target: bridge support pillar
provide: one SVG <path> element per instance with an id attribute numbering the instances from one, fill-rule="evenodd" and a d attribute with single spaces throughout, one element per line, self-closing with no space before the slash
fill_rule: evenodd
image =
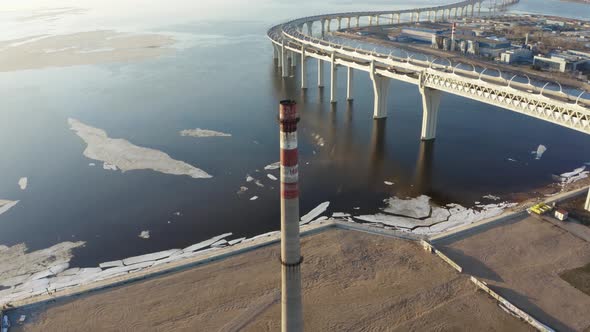
<path id="1" fill-rule="evenodd" d="M 291 67 L 295 68 L 296 67 L 297 57 L 297 53 L 293 51 L 291 51 L 290 54 L 291 63 L 290 61 Z"/>
<path id="2" fill-rule="evenodd" d="M 374 62 L 371 62 L 371 69 L 370 76 L 373 83 L 374 97 L 374 117 L 375 119 L 387 117 L 387 104 L 388 90 L 390 79 L 386 77 L 379 75 L 375 73 Z"/>
<path id="3" fill-rule="evenodd" d="M 323 19 L 321 21 L 321 36 L 324 37 L 325 31 L 325 25 L 326 21 L 327 20 Z"/>
<path id="4" fill-rule="evenodd" d="M 441 96 L 442 95 L 441 91 L 425 87 L 421 87 L 420 92 L 422 96 L 423 112 L 422 127 L 421 138 L 423 141 L 435 139 L 436 135 L 437 122 Z"/>
<path id="5" fill-rule="evenodd" d="M 590 211 L 590 188 L 587 196 L 587 199 L 585 203 L 585 209 L 586 211 Z"/>
<path id="6" fill-rule="evenodd" d="M 282 77 L 284 78 L 288 77 L 289 66 L 288 63 L 287 56 L 287 52 L 284 39 L 283 38 L 281 49 L 281 61 L 282 67 L 281 65 L 282 71 Z"/>
<path id="7" fill-rule="evenodd" d="M 312 27 L 313 29 L 313 24 L 312 22 L 308 22 L 307 25 L 308 35 L 311 36 L 312 36 L 313 32 Z"/>
<path id="8" fill-rule="evenodd" d="M 369 16 L 369 26 L 372 26 L 373 18 L 373 16 Z"/>
<path id="9" fill-rule="evenodd" d="M 347 28 L 350 29 L 351 27 L 351 17 L 347 17 Z"/>
<path id="10" fill-rule="evenodd" d="M 327 19 L 326 32 L 330 32 L 331 31 L 330 28 L 331 23 L 331 19 Z"/>
<path id="11" fill-rule="evenodd" d="M 342 27 L 341 22 L 342 24 L 342 18 L 340 17 L 337 18 L 338 26 L 338 30 L 341 30 L 341 25 Z"/>
<path id="12" fill-rule="evenodd" d="M 337 77 L 337 67 L 335 61 L 335 55 L 336 54 L 332 53 L 331 58 L 331 64 L 330 62 L 331 68 L 331 72 L 330 81 L 331 79 L 330 86 L 331 90 L 330 91 L 330 101 L 331 103 L 335 103 L 337 102 L 336 97 L 336 93 L 337 85 L 336 87 Z"/>
<path id="13" fill-rule="evenodd" d="M 322 60 L 320 59 L 318 59 L 318 87 L 320 88 L 324 87 L 324 64 Z"/>
<path id="14" fill-rule="evenodd" d="M 360 16 L 356 16 L 356 27 L 359 28 L 360 26 Z"/>
<path id="15" fill-rule="evenodd" d="M 301 88 L 303 89 L 307 89 L 307 79 L 306 60 L 306 51 L 305 46 L 302 46 L 301 51 Z"/>
<path id="16" fill-rule="evenodd" d="M 280 68 L 282 66 L 281 61 L 281 54 L 280 49 L 278 46 L 273 43 L 273 58 L 275 66 L 279 67 Z"/>
<path id="17" fill-rule="evenodd" d="M 353 83 L 353 68 L 349 67 L 347 67 L 347 101 L 352 101 L 353 99 L 352 95 Z"/>
<path id="18" fill-rule="evenodd" d="M 400 24 L 401 22 L 401 15 L 399 12 L 397 15 L 397 23 Z"/>

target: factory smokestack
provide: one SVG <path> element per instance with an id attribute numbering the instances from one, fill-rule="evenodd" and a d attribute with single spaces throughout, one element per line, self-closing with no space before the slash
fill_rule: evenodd
<path id="1" fill-rule="evenodd" d="M 280 159 L 281 167 L 280 171 L 281 189 L 281 253 L 282 277 L 281 300 L 282 332 L 297 332 L 303 330 L 300 267 L 303 259 L 300 253 L 299 216 L 298 160 L 297 133 L 297 124 L 299 120 L 295 102 L 291 100 L 282 100 L 280 104 L 279 114 L 280 132 Z"/>

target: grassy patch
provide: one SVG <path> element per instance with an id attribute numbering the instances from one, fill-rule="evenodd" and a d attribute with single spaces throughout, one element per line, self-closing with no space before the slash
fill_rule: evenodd
<path id="1" fill-rule="evenodd" d="M 563 272 L 560 275 L 561 278 L 566 281 L 574 287 L 588 295 L 590 295 L 590 264 L 585 265 L 585 266 Z"/>

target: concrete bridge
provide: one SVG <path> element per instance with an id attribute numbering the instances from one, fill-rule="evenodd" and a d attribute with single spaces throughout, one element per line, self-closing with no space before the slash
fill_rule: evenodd
<path id="1" fill-rule="evenodd" d="M 438 113 L 442 92 L 458 95 L 533 117 L 585 133 L 590 135 L 590 98 L 590 94 L 584 92 L 573 94 L 566 93 L 559 83 L 534 84 L 526 75 L 514 75 L 509 79 L 500 73 L 495 77 L 494 71 L 485 69 L 478 71 L 474 68 L 466 69 L 445 59 L 422 60 L 410 57 L 403 57 L 355 48 L 327 41 L 312 35 L 314 26 L 319 27 L 322 36 L 336 23 L 338 29 L 351 26 L 372 26 L 402 22 L 439 21 L 480 15 L 484 0 L 468 0 L 453 4 L 434 7 L 393 11 L 375 11 L 343 13 L 313 16 L 297 19 L 272 27 L 267 34 L 273 44 L 275 61 L 281 69 L 283 77 L 288 77 L 290 68 L 300 63 L 301 75 L 301 88 L 305 90 L 308 86 L 306 71 L 309 60 L 313 58 L 317 60 L 318 72 L 318 86 L 323 87 L 325 83 L 324 68 L 326 64 L 330 67 L 330 101 L 336 103 L 336 78 L 340 68 L 346 68 L 347 80 L 347 100 L 353 100 L 352 78 L 355 70 L 368 72 L 373 86 L 374 96 L 374 118 L 386 118 L 388 109 L 387 100 L 389 83 L 393 79 L 416 85 L 422 95 L 423 113 L 421 140 L 435 140 Z"/>

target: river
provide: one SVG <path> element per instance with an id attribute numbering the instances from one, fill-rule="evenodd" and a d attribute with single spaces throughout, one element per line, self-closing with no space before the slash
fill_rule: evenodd
<path id="1" fill-rule="evenodd" d="M 95 266 L 100 262 L 192 244 L 221 233 L 233 232 L 235 236 L 251 236 L 280 228 L 278 181 L 271 181 L 264 166 L 279 160 L 277 112 L 279 99 L 296 99 L 301 116 L 299 136 L 302 215 L 324 201 L 332 202 L 328 212 L 375 213 L 385 197 L 429 195 L 438 203 L 456 202 L 470 207 L 485 194 L 503 195 L 530 190 L 551 183 L 551 174 L 572 170 L 590 160 L 590 138 L 581 133 L 456 96 L 444 95 L 440 110 L 437 139 L 430 144 L 420 142 L 421 102 L 417 87 L 394 81 L 390 86 L 388 118 L 380 122 L 372 119 L 373 92 L 367 73 L 358 73 L 354 79 L 354 102 L 346 103 L 345 71 L 338 78 L 338 104 L 329 104 L 329 88 L 318 90 L 313 83 L 317 75 L 315 62 L 308 65 L 310 87 L 305 94 L 299 88 L 299 76 L 283 80 L 273 65 L 271 46 L 264 33 L 272 25 L 291 18 L 329 12 L 426 6 L 432 1 L 328 1 L 320 4 L 309 0 L 294 2 L 278 0 L 154 1 L 139 8 L 127 1 L 61 1 L 50 6 L 77 9 L 59 14 L 39 15 L 39 9 L 50 3 L 27 0 L 0 13 L 0 36 L 4 41 L 44 34 L 56 35 L 95 30 L 161 34 L 176 40 L 172 53 L 140 60 L 0 71 L 0 199 L 19 200 L 18 204 L 0 216 L 0 244 L 11 245 L 23 242 L 33 251 L 64 241 L 86 241 L 85 247 L 74 250 L 73 266 Z M 101 163 L 83 156 L 86 145 L 68 126 L 68 117 L 106 131 L 110 137 L 124 139 L 136 145 L 158 150 L 212 174 L 211 179 L 198 179 L 146 170 L 118 171 L 104 170 Z M 589 17 L 590 6 L 556 1 L 522 1 L 515 9 L 519 11 L 543 11 L 547 14 Z M 179 130 L 201 128 L 229 133 L 231 137 L 184 137 Z M 539 161 L 531 153 L 541 143 L 548 149 Z M 246 182 L 247 174 L 259 179 L 264 188 Z M 20 177 L 28 177 L 28 187 L 22 191 L 17 184 Z M 149 229 L 149 240 L 137 235 Z M 241 186 L 249 190 L 238 195 Z"/>

